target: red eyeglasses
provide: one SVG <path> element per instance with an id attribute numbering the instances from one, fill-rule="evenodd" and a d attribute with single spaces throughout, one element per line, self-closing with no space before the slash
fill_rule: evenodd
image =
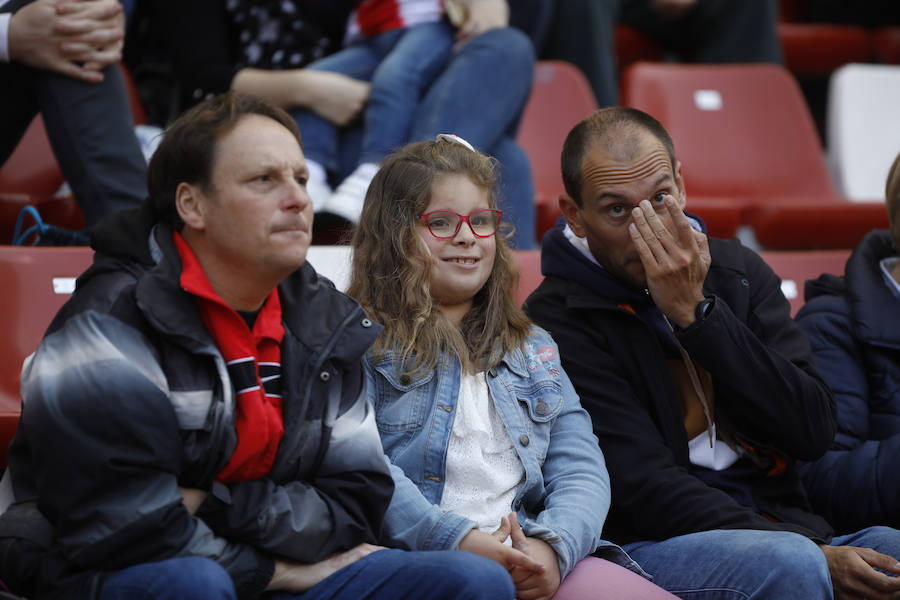
<path id="1" fill-rule="evenodd" d="M 431 234 L 437 239 L 447 239 L 455 237 L 458 233 L 463 222 L 467 222 L 474 236 L 481 238 L 486 238 L 495 234 L 499 227 L 502 211 L 497 209 L 480 209 L 472 212 L 468 215 L 461 215 L 452 211 L 446 210 L 431 211 L 417 216 L 416 219 L 424 221 Z"/>

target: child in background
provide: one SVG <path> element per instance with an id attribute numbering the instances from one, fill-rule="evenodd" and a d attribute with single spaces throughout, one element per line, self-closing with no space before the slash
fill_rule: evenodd
<path id="1" fill-rule="evenodd" d="M 494 193 L 496 182 L 493 161 L 459 138 L 442 134 L 436 141 L 409 144 L 387 159 L 370 184 L 354 240 L 350 293 L 385 328 L 366 358 L 367 387 L 396 488 L 384 522 L 383 543 L 412 549 L 460 549 L 491 558 L 507 568 L 520 598 L 547 599 L 627 598 L 649 600 L 675 598 L 619 564 L 643 572 L 622 550 L 600 538 L 610 501 L 609 479 L 590 419 L 561 366 L 556 345 L 547 333 L 530 322 L 512 297 L 518 278 L 506 239 L 497 235 L 501 216 Z"/>
<path id="2" fill-rule="evenodd" d="M 454 40 L 454 28 L 445 20 L 442 0 L 361 0 L 349 20 L 343 50 L 309 65 L 309 69 L 337 72 L 359 80 L 371 81 L 371 90 L 364 112 L 364 128 L 359 165 L 332 193 L 327 174 L 339 171 L 339 126 L 308 110 L 297 110 L 292 113 L 303 133 L 305 155 L 310 171 L 308 188 L 316 213 L 331 213 L 353 223 L 357 222 L 368 186 L 384 157 L 407 141 L 417 105 L 425 89 L 445 68 L 450 59 Z"/>

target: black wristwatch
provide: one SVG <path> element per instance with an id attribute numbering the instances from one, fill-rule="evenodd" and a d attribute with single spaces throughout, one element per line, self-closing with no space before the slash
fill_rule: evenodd
<path id="1" fill-rule="evenodd" d="M 709 296 L 697 304 L 695 310 L 695 317 L 696 321 L 704 321 L 712 310 L 715 303 L 715 296 Z"/>

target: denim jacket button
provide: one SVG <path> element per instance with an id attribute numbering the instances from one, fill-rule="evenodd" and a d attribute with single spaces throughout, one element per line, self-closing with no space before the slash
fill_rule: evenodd
<path id="1" fill-rule="evenodd" d="M 404 374 L 400 376 L 399 380 L 402 386 L 403 385 L 409 385 L 411 381 L 411 377 L 407 374 Z"/>
<path id="2" fill-rule="evenodd" d="M 537 398 L 537 405 L 535 410 L 538 415 L 545 415 L 548 409 L 547 404 L 543 402 L 541 398 Z"/>
<path id="3" fill-rule="evenodd" d="M 524 433 L 520 435 L 519 440 L 522 446 L 526 447 L 529 445 L 530 441 L 528 435 Z"/>

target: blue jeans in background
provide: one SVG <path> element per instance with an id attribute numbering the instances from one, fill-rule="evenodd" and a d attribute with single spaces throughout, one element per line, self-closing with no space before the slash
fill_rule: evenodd
<path id="1" fill-rule="evenodd" d="M 658 542 L 638 542 L 622 546 L 653 578 L 654 583 L 683 599 L 714 600 L 782 599 L 792 598 L 814 600 L 833 598 L 832 584 L 825 555 L 813 541 L 801 535 L 788 532 L 753 530 L 714 530 L 681 536 Z M 834 538 L 831 546 L 851 545 L 870 548 L 896 558 L 900 557 L 900 531 L 885 527 L 872 527 L 853 534 Z"/>
<path id="2" fill-rule="evenodd" d="M 268 600 L 395 600 L 426 597 L 432 600 L 513 600 L 515 591 L 508 573 L 498 564 L 488 559 L 462 551 L 407 552 L 400 550 L 382 550 L 373 553 L 336 572 L 303 594 L 274 592 L 263 595 Z M 230 578 L 226 571 L 212 560 L 194 557 L 173 559 L 155 563 L 147 563 L 123 570 L 109 578 L 103 590 L 101 600 L 180 600 L 184 598 L 219 600 L 236 600 L 236 595 Z"/>
<path id="3" fill-rule="evenodd" d="M 444 69 L 451 57 L 454 36 L 452 27 L 444 22 L 418 24 L 407 28 L 391 30 L 343 49 L 311 64 L 305 68 L 343 74 L 358 80 L 371 81 L 371 91 L 364 111 L 362 147 L 358 162 L 380 163 L 387 155 L 407 142 L 416 108 L 425 90 Z M 338 172 L 339 127 L 309 110 L 295 110 L 291 113 L 303 134 L 304 156 L 321 164 L 330 172 Z"/>
<path id="4" fill-rule="evenodd" d="M 515 141 L 520 116 L 531 91 L 535 57 L 533 47 L 527 36 L 516 28 L 493 29 L 471 39 L 452 55 L 450 63 L 429 88 L 415 110 L 409 137 L 403 142 L 433 140 L 438 133 L 454 133 L 464 138 L 480 151 L 497 159 L 500 179 L 499 193 L 500 207 L 504 212 L 503 221 L 516 227 L 510 244 L 516 249 L 536 249 L 534 186 L 528 157 Z M 337 165 L 330 165 L 327 158 L 322 164 L 336 175 L 336 182 L 340 182 L 362 162 L 362 127 L 356 126 L 341 130 L 337 143 Z M 319 131 L 298 120 L 303 137 L 304 155 L 316 161 L 334 150 L 334 146 L 320 148 Z"/>

